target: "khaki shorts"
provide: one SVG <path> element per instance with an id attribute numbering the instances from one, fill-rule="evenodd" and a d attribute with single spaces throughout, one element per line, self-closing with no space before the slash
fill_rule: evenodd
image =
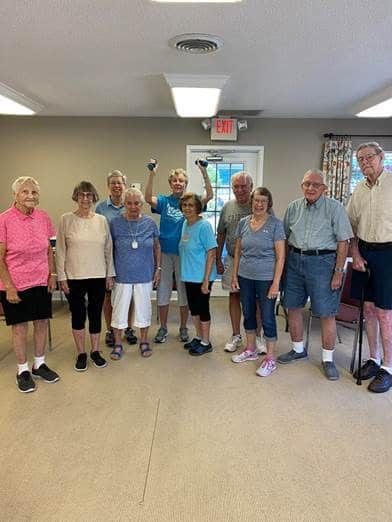
<path id="1" fill-rule="evenodd" d="M 234 261 L 233 257 L 228 254 L 226 255 L 224 262 L 224 272 L 222 276 L 222 287 L 223 289 L 228 291 L 231 293 L 239 293 L 239 289 L 234 292 L 233 292 L 231 288 L 231 282 L 233 270 L 233 261 Z"/>

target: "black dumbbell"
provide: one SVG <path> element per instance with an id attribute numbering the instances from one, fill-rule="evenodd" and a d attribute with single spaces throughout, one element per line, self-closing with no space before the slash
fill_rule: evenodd
<path id="1" fill-rule="evenodd" d="M 151 171 L 153 171 L 155 168 L 157 164 L 157 160 L 155 159 L 154 158 L 154 162 L 151 162 L 147 164 L 147 168 Z"/>
<path id="2" fill-rule="evenodd" d="M 199 163 L 202 167 L 207 168 L 208 166 L 208 161 L 204 160 L 196 160 L 195 163 L 198 167 Z"/>

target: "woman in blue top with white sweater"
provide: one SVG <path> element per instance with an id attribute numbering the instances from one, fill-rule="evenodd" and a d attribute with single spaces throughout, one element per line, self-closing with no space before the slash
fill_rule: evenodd
<path id="1" fill-rule="evenodd" d="M 187 321 L 188 317 L 188 307 L 185 289 L 180 277 L 179 258 L 179 253 L 178 249 L 184 217 L 179 207 L 179 201 L 186 189 L 188 182 L 187 173 L 182 169 L 171 169 L 168 180 L 171 190 L 171 195 L 163 195 L 153 196 L 153 182 L 158 169 L 158 165 L 155 160 L 150 160 L 149 174 L 146 185 L 145 194 L 145 199 L 151 206 L 152 211 L 160 214 L 160 240 L 162 255 L 162 262 L 161 281 L 157 291 L 157 297 L 160 322 L 160 326 L 154 340 L 157 344 L 165 342 L 168 334 L 167 323 L 170 299 L 173 286 L 173 272 L 175 276 L 180 317 L 179 339 L 183 342 L 188 341 Z M 203 208 L 213 197 L 213 191 L 205 166 L 204 168 L 199 161 L 198 165 L 205 183 L 205 193 L 202 198 Z"/>
<path id="2" fill-rule="evenodd" d="M 184 348 L 189 349 L 189 355 L 198 356 L 212 351 L 212 346 L 210 340 L 210 319 L 209 300 L 211 288 L 216 275 L 216 252 L 217 242 L 212 228 L 209 222 L 203 219 L 200 215 L 202 211 L 202 199 L 194 193 L 185 193 L 180 200 L 180 208 L 184 215 L 185 219 L 182 230 L 179 246 L 181 273 L 181 278 L 185 285 L 189 307 L 196 332 L 196 336 L 189 342 L 185 344 Z"/>
<path id="3" fill-rule="evenodd" d="M 265 377 L 269 375 L 276 369 L 276 365 L 274 352 L 276 347 L 277 333 L 275 313 L 275 306 L 284 265 L 285 253 L 285 235 L 282 221 L 269 213 L 273 203 L 270 191 L 262 186 L 253 191 L 250 198 L 252 214 L 240 220 L 236 233 L 236 243 L 233 267 L 232 286 L 233 290 L 239 289 L 244 319 L 244 327 L 246 335 L 246 346 L 241 353 L 232 357 L 233 362 L 238 363 L 250 360 L 257 360 L 258 356 L 256 349 L 256 299 L 260 304 L 262 323 L 267 349 L 267 354 L 256 374 Z"/>

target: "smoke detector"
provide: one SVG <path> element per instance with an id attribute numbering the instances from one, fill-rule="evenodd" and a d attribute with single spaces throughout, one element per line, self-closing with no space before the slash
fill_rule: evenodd
<path id="1" fill-rule="evenodd" d="M 179 51 L 192 54 L 206 54 L 213 53 L 219 50 L 223 47 L 223 39 L 217 36 L 208 34 L 198 33 L 189 33 L 176 36 L 169 41 L 169 46 Z"/>

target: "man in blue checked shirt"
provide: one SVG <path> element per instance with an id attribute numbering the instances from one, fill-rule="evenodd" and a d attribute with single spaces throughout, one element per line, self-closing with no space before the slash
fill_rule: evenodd
<path id="1" fill-rule="evenodd" d="M 284 305 L 288 310 L 289 329 L 292 342 L 292 349 L 278 357 L 278 361 L 283 364 L 306 358 L 308 354 L 304 344 L 303 311 L 306 301 L 310 298 L 312 313 L 320 318 L 322 349 L 322 368 L 327 380 L 337 380 L 340 376 L 333 360 L 336 338 L 336 326 L 335 317 L 337 313 L 348 247 L 348 240 L 354 235 L 346 211 L 340 202 L 325 196 L 326 186 L 325 176 L 321 171 L 314 169 L 306 172 L 301 185 L 304 197 L 291 202 L 286 211 L 283 221 L 288 244 L 288 253 L 284 286 Z"/>

